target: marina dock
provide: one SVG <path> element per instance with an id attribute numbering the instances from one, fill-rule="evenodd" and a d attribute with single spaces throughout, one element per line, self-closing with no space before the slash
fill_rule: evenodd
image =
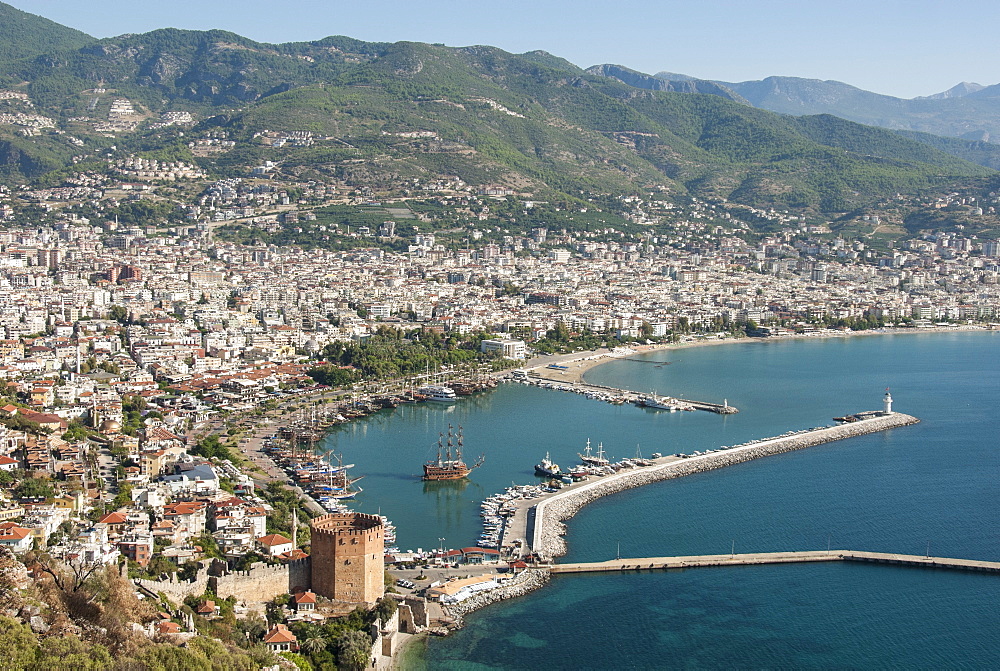
<path id="1" fill-rule="evenodd" d="M 544 368 L 532 370 L 522 382 L 564 391 L 569 391 L 604 400 L 614 403 L 621 403 L 638 404 L 647 394 L 631 390 L 587 383 L 579 380 L 566 380 L 561 378 L 562 370 L 558 368 Z M 726 403 L 721 404 L 680 398 L 673 398 L 680 405 L 689 405 L 692 409 L 724 414 L 735 414 L 739 412 L 737 408 Z"/>
<path id="2" fill-rule="evenodd" d="M 555 564 L 548 566 L 550 574 L 627 571 L 725 566 L 821 562 L 857 562 L 993 573 L 1000 573 L 1000 562 L 846 550 L 761 553 L 615 559 L 602 562 Z"/>
<path id="3" fill-rule="evenodd" d="M 655 482 L 706 471 L 776 454 L 918 423 L 918 419 L 908 414 L 891 413 L 860 413 L 854 416 L 862 418 L 844 424 L 789 433 L 778 437 L 752 441 L 743 445 L 721 448 L 691 455 L 667 456 L 654 460 L 651 466 L 639 466 L 566 486 L 558 492 L 519 502 L 516 514 L 509 519 L 503 537 L 503 546 L 518 548 L 520 554 L 531 553 L 545 561 L 565 554 L 565 545 L 562 537 L 565 533 L 564 521 L 570 518 L 588 503 L 604 496 Z"/>
<path id="4" fill-rule="evenodd" d="M 648 390 L 643 392 L 587 383 L 583 375 L 594 366 L 609 360 L 624 360 L 650 364 L 661 367 L 672 363 L 665 360 L 651 360 L 628 357 L 635 351 L 629 350 L 620 354 L 613 350 L 603 350 L 599 354 L 571 357 L 540 357 L 533 360 L 522 372 L 526 377 L 514 377 L 521 382 L 541 386 L 552 384 L 554 389 L 574 392 L 614 403 L 641 403 L 643 398 L 651 394 Z M 691 406 L 685 409 L 701 410 L 725 415 L 739 413 L 738 409 L 725 402 L 723 404 L 673 397 L 679 406 Z"/>

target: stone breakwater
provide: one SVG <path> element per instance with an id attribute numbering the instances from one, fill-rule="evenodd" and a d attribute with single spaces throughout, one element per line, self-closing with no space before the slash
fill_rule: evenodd
<path id="1" fill-rule="evenodd" d="M 534 505 L 534 527 L 530 547 L 541 559 L 550 560 L 566 554 L 566 545 L 563 537 L 566 532 L 565 521 L 571 518 L 588 503 L 607 495 L 656 482 L 728 466 L 759 458 L 917 423 L 919 419 L 906 414 L 892 413 L 837 426 L 812 430 L 784 437 L 760 440 L 748 445 L 732 448 L 651 467 L 640 467 L 612 475 L 578 486 Z"/>
<path id="2" fill-rule="evenodd" d="M 543 586 L 549 580 L 549 574 L 547 570 L 529 569 L 524 570 L 509 583 L 488 591 L 480 592 L 461 602 L 444 608 L 448 614 L 455 618 L 456 628 L 462 626 L 462 617 L 466 614 L 474 611 L 496 602 L 518 597 Z"/>

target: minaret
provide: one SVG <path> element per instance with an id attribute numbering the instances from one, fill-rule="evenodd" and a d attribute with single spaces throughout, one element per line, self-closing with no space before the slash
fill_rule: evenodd
<path id="1" fill-rule="evenodd" d="M 886 388 L 886 392 L 883 398 L 883 414 L 888 415 L 892 414 L 892 404 L 893 400 L 890 393 L 888 388 Z"/>

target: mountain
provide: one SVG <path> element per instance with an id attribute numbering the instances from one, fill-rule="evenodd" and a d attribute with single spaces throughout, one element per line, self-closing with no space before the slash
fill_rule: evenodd
<path id="1" fill-rule="evenodd" d="M 711 81 L 702 80 L 677 74 L 676 79 L 668 79 L 658 76 L 652 76 L 618 65 L 604 64 L 590 67 L 585 71 L 589 74 L 613 78 L 631 86 L 650 90 L 717 95 L 724 98 L 746 104 L 750 104 L 744 98 L 726 87 Z"/>
<path id="2" fill-rule="evenodd" d="M 920 96 L 914 99 L 918 100 L 955 98 L 962 97 L 981 90 L 986 87 L 977 83 L 966 82 L 962 82 L 943 92 L 927 96 Z"/>
<path id="3" fill-rule="evenodd" d="M 866 91 L 841 82 L 791 77 L 769 77 L 758 81 L 736 82 L 719 82 L 745 98 L 754 106 L 786 114 L 800 115 L 811 114 L 829 114 L 860 123 L 893 129 L 915 131 L 950 137 L 989 136 L 1000 139 L 1000 85 L 985 87 L 976 91 L 970 89 L 965 95 L 937 96 L 908 100 Z"/>
<path id="4" fill-rule="evenodd" d="M 33 57 L 46 53 L 66 49 L 80 48 L 96 39 L 82 32 L 61 25 L 43 17 L 24 12 L 4 3 L 0 3 L 0 62 Z"/>
<path id="5" fill-rule="evenodd" d="M 186 145 L 191 139 L 222 134 L 237 143 L 234 149 L 196 160 L 216 174 L 238 176 L 269 160 L 287 176 L 334 174 L 374 190 L 456 175 L 472 185 L 499 185 L 559 201 L 583 195 L 634 193 L 646 185 L 661 185 L 670 193 L 725 198 L 753 205 L 831 212 L 847 211 L 887 195 L 949 186 L 992 175 L 991 171 L 894 133 L 825 116 L 798 119 L 751 107 L 716 83 L 694 80 L 652 91 L 622 82 L 632 70 L 606 66 L 615 77 L 589 73 L 556 56 L 539 50 L 518 56 L 487 45 L 456 48 L 412 42 L 368 43 L 341 36 L 306 43 L 265 44 L 229 32 L 165 29 L 95 41 L 0 65 L 0 76 L 31 97 L 35 112 L 49 116 L 62 132 L 21 133 L 11 126 L 0 126 L 0 173 L 10 181 L 48 173 L 82 154 L 100 158 L 110 148 L 194 161 Z M 141 123 L 135 130 L 102 130 L 114 100 L 130 100 Z M 164 111 L 188 111 L 201 121 L 192 128 L 152 128 L 148 125 Z M 280 147 L 260 140 L 262 132 L 308 132 L 311 141 Z"/>

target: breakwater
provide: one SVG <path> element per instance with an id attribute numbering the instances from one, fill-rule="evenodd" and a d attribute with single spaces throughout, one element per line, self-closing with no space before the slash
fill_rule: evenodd
<path id="1" fill-rule="evenodd" d="M 811 551 L 735 554 L 615 559 L 602 562 L 555 564 L 548 568 L 551 573 L 576 573 L 651 570 L 656 569 L 679 569 L 704 567 L 822 562 L 859 562 L 938 569 L 945 569 L 992 573 L 1000 573 L 1000 562 L 874 552 L 843 550 L 828 550 L 824 551 Z"/>
<path id="2" fill-rule="evenodd" d="M 521 596 L 544 585 L 549 580 L 549 571 L 540 569 L 528 568 L 519 573 L 516 578 L 501 586 L 490 590 L 479 592 L 467 599 L 459 603 L 442 607 L 446 612 L 455 619 L 457 628 L 462 625 L 462 617 L 466 614 L 482 608 L 493 603 Z"/>
<path id="3" fill-rule="evenodd" d="M 684 476 L 724 467 L 772 455 L 918 423 L 920 419 L 901 413 L 875 414 L 851 423 L 815 429 L 785 436 L 757 441 L 743 446 L 729 448 L 649 467 L 639 467 L 572 487 L 537 503 L 528 510 L 526 535 L 531 551 L 543 560 L 549 560 L 566 554 L 564 522 L 572 517 L 587 504 L 601 497 L 660 481 Z"/>

